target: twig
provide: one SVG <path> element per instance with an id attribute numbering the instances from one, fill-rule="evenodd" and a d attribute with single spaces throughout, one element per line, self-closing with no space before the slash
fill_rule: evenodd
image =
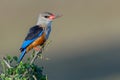
<path id="1" fill-rule="evenodd" d="M 38 55 L 39 54 L 43 52 L 41 51 L 37 51 L 39 52 L 35 52 L 35 54 L 33 58 L 30 63 L 30 64 L 34 64 L 32 63 L 37 59 Z"/>
<path id="2" fill-rule="evenodd" d="M 26 75 L 28 71 L 25 71 L 23 75 L 21 76 L 25 76 Z"/>
<path id="3" fill-rule="evenodd" d="M 8 68 L 12 68 L 6 60 L 4 56 L 3 59 L 3 60 L 5 64 L 6 64 Z"/>
<path id="4" fill-rule="evenodd" d="M 41 47 L 40 45 L 41 50 L 37 52 L 35 52 L 35 54 L 33 58 L 34 59 L 32 59 L 30 64 L 34 64 L 33 63 L 37 58 L 39 53 L 40 54 L 43 52 L 44 48 L 48 46 L 52 41 L 50 40 L 51 41 L 47 40 Z"/>
<path id="5" fill-rule="evenodd" d="M 38 79 L 34 76 L 36 75 L 33 75 L 34 80 L 36 80 Z"/>

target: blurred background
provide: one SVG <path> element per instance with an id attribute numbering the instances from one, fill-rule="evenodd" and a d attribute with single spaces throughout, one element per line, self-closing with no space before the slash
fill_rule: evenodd
<path id="1" fill-rule="evenodd" d="M 52 28 L 52 32 L 50 36 L 50 40 L 52 40 L 52 43 L 47 48 L 44 52 L 44 54 L 43 54 L 45 58 L 49 58 L 49 60 L 43 60 L 39 62 L 38 63 L 44 67 L 44 73 L 48 75 L 48 80 L 120 80 L 120 25 L 120 1 L 118 0 L 0 0 L 0 57 L 2 57 L 8 55 L 14 55 L 19 56 L 20 52 L 19 53 L 19 49 L 28 31 L 28 29 L 36 24 L 38 15 L 41 12 L 50 11 L 48 12 L 58 13 L 63 15 L 61 18 L 57 19 L 53 22 Z M 30 53 L 25 56 L 26 57 L 30 55 Z"/>

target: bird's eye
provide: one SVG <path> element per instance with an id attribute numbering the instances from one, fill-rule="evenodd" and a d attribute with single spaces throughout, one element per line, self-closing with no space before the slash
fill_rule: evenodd
<path id="1" fill-rule="evenodd" d="M 45 18 L 49 18 L 49 16 L 44 16 Z"/>

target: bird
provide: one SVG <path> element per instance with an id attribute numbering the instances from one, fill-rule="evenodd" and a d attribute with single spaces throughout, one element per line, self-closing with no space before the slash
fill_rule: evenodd
<path id="1" fill-rule="evenodd" d="M 27 53 L 31 50 L 33 49 L 38 50 L 39 50 L 41 49 L 37 46 L 40 46 L 44 44 L 48 39 L 51 32 L 51 25 L 54 19 L 61 17 L 61 15 L 50 13 L 52 12 L 42 12 L 44 13 L 40 13 L 38 17 L 38 19 L 36 25 L 35 25 L 29 29 L 28 33 L 23 42 L 20 49 L 21 54 L 20 55 L 18 61 L 18 63 L 20 63 L 25 55 Z"/>

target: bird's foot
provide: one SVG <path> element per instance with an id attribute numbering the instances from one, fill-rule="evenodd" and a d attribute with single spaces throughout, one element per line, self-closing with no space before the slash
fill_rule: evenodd
<path id="1" fill-rule="evenodd" d="M 34 50 L 40 52 L 38 51 L 42 51 L 42 49 L 38 47 L 34 47 Z"/>

